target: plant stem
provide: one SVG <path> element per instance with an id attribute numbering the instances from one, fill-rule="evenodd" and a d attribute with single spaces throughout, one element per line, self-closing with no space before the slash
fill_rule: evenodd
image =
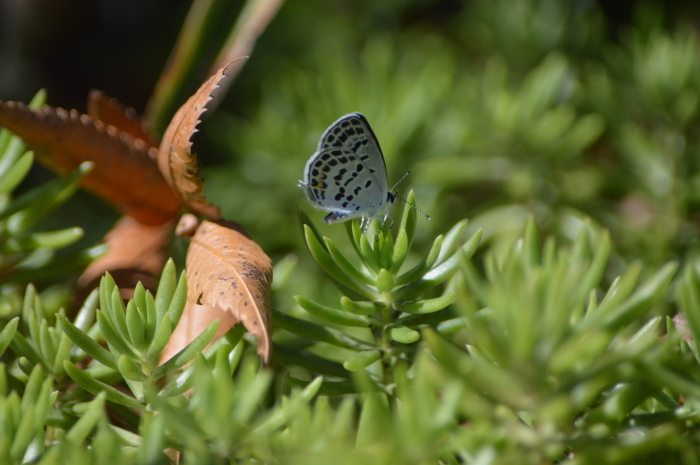
<path id="1" fill-rule="evenodd" d="M 392 323 L 392 304 L 393 298 L 391 292 L 382 292 L 382 300 L 385 304 L 381 316 L 382 326 L 380 335 L 381 339 L 379 342 L 384 350 L 384 353 L 382 357 L 382 374 L 384 385 L 386 388 L 394 382 L 392 368 L 390 364 L 392 344 L 387 330 L 387 326 Z"/>

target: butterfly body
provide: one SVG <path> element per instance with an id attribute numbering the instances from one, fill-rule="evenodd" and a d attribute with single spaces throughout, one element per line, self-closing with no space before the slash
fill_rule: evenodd
<path id="1" fill-rule="evenodd" d="M 311 203 L 319 209 L 330 213 L 323 219 L 328 224 L 357 218 L 370 219 L 375 216 L 382 216 L 388 203 L 393 203 L 397 197 L 389 191 L 385 161 L 377 139 L 365 117 L 360 113 L 351 113 L 340 118 L 325 131 L 319 142 L 317 150 L 307 162 L 304 173 L 304 180 L 300 183 Z"/>

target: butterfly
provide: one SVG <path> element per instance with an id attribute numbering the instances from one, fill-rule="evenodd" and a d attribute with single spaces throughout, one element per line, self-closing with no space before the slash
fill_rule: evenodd
<path id="1" fill-rule="evenodd" d="M 366 118 L 360 113 L 351 113 L 341 117 L 325 130 L 319 142 L 317 150 L 306 163 L 303 180 L 298 183 L 304 188 L 309 201 L 319 209 L 330 213 L 322 219 L 329 224 L 345 221 L 355 218 L 361 218 L 364 224 L 364 232 L 368 228 L 371 218 L 383 216 L 381 228 L 391 215 L 385 211 L 388 204 L 394 203 L 396 199 L 405 200 L 389 190 L 385 160 L 378 141 Z M 415 208 L 430 220 L 429 216 L 411 204 Z"/>

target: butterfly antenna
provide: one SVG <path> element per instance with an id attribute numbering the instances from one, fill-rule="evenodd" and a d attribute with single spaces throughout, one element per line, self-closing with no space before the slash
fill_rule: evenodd
<path id="1" fill-rule="evenodd" d="M 392 195 L 397 198 L 401 200 L 422 214 L 430 221 L 433 219 L 426 213 L 417 207 L 417 206 L 403 198 L 398 195 L 398 190 L 397 193 Z M 391 191 L 393 191 L 399 183 L 405 179 L 411 172 L 410 170 L 405 173 L 403 177 L 397 182 L 395 184 L 392 188 Z"/>
<path id="2" fill-rule="evenodd" d="M 401 197 L 397 194 L 394 194 L 394 197 L 399 199 L 409 205 L 417 211 L 423 215 L 430 221 L 432 220 L 431 216 L 429 215 L 419 208 L 414 204 Z"/>
<path id="3" fill-rule="evenodd" d="M 411 173 L 410 169 L 409 171 L 407 171 L 399 181 L 395 183 L 395 184 L 390 190 L 390 192 L 394 190 L 398 184 L 399 184 Z"/>

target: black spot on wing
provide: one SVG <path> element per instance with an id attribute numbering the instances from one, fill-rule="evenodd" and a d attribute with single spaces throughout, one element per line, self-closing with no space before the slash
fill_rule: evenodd
<path id="1" fill-rule="evenodd" d="M 333 180 L 334 179 L 338 181 L 342 180 L 342 179 L 347 171 L 347 169 L 343 168 L 341 168 L 338 175 L 334 176 Z"/>

